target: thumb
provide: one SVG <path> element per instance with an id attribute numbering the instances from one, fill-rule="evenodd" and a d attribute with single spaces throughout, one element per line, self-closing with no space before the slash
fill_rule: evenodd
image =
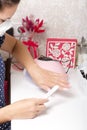
<path id="1" fill-rule="evenodd" d="M 43 90 L 48 91 L 50 90 L 50 87 L 46 85 L 42 85 L 40 86 Z"/>

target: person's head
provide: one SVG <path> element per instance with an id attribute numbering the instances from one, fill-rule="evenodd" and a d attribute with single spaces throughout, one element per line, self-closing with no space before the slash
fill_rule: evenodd
<path id="1" fill-rule="evenodd" d="M 5 39 L 5 33 L 11 26 L 9 19 L 12 17 L 16 10 L 19 2 L 21 1 L 19 0 L 0 0 L 0 48 L 3 43 Z"/>
<path id="2" fill-rule="evenodd" d="M 19 0 L 0 0 L 0 23 L 1 23 L 7 20 L 8 19 L 10 19 L 12 17 L 16 10 L 19 2 L 21 1 Z"/>

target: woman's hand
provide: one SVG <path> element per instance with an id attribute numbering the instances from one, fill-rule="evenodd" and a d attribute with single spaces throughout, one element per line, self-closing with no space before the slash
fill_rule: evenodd
<path id="1" fill-rule="evenodd" d="M 67 74 L 56 73 L 51 71 L 46 70 L 41 68 L 36 64 L 35 64 L 29 68 L 31 68 L 31 71 L 30 69 L 29 73 L 33 79 L 36 84 L 41 88 L 47 91 L 55 85 L 59 85 L 61 89 L 64 88 L 68 88 L 69 86 Z"/>
<path id="2" fill-rule="evenodd" d="M 31 99 L 26 99 L 18 101 L 14 103 L 3 108 L 5 116 L 6 115 L 8 115 L 7 119 L 8 117 L 7 121 L 15 119 L 24 119 L 33 118 L 37 116 L 45 110 L 46 108 L 44 104 L 45 103 L 49 100 L 45 99 L 42 99 L 30 98 Z"/>

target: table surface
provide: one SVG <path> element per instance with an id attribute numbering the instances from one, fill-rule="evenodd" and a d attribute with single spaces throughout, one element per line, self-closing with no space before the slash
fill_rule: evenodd
<path id="1" fill-rule="evenodd" d="M 47 108 L 46 112 L 37 117 L 33 119 L 21 120 L 12 120 L 12 130 L 29 130 L 27 129 L 34 130 L 48 130 L 46 129 L 55 130 L 87 130 L 87 99 L 86 92 L 84 95 L 84 88 L 86 88 L 86 86 L 84 87 L 81 86 L 81 78 L 82 78 L 79 72 L 80 71 L 72 70 L 69 74 L 69 80 L 71 84 L 71 88 L 68 90 L 61 91 L 57 91 L 51 98 L 50 96 L 49 102 L 46 104 Z M 12 103 L 18 100 L 26 98 L 37 97 L 35 98 L 44 97 L 46 93 L 46 92 L 42 90 L 37 86 L 35 85 L 30 77 L 25 70 L 25 72 L 22 72 L 16 71 L 12 69 L 11 72 L 11 103 Z"/>

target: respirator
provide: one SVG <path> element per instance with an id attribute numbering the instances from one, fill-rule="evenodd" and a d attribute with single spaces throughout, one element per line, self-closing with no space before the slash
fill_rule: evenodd
<path id="1" fill-rule="evenodd" d="M 11 21 L 9 19 L 4 22 L 0 24 L 0 47 L 4 41 L 5 37 L 5 32 L 12 27 Z"/>

